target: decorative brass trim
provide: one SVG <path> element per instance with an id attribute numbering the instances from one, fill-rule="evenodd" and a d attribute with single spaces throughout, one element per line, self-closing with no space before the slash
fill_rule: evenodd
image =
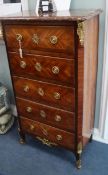
<path id="1" fill-rule="evenodd" d="M 28 92 L 29 91 L 29 87 L 30 86 L 26 85 L 23 90 L 25 91 L 23 92 Z"/>
<path id="2" fill-rule="evenodd" d="M 16 39 L 17 41 L 21 41 L 23 37 L 21 34 L 16 34 Z"/>
<path id="3" fill-rule="evenodd" d="M 77 149 L 77 153 L 80 154 L 82 153 L 83 145 L 82 147 L 82 143 L 81 141 L 78 145 Z"/>
<path id="4" fill-rule="evenodd" d="M 58 40 L 57 36 L 51 36 L 50 39 L 51 44 L 55 45 L 56 43 L 57 45 Z"/>
<path id="5" fill-rule="evenodd" d="M 24 61 L 20 61 L 20 66 L 23 70 L 24 69 L 26 68 L 26 62 Z"/>
<path id="6" fill-rule="evenodd" d="M 54 66 L 53 68 L 52 66 L 52 73 L 55 74 L 59 74 L 59 67 L 58 66 Z"/>
<path id="7" fill-rule="evenodd" d="M 84 46 L 84 22 L 78 22 L 77 34 L 78 34 L 81 46 Z"/>
<path id="8" fill-rule="evenodd" d="M 56 100 L 60 100 L 61 96 L 60 93 L 56 92 L 54 92 L 54 97 Z"/>
<path id="9" fill-rule="evenodd" d="M 20 138 L 19 139 L 19 143 L 21 144 L 25 144 L 25 142 L 26 144 L 25 139 L 21 138 L 20 131 L 21 133 L 21 130 L 19 126 L 19 121 L 18 123 L 18 133 Z"/>
<path id="10" fill-rule="evenodd" d="M 3 35 L 1 23 L 0 25 L 0 39 L 3 39 Z"/>
<path id="11" fill-rule="evenodd" d="M 26 110 L 29 114 L 30 113 L 32 112 L 32 108 L 31 107 L 27 107 Z"/>
<path id="12" fill-rule="evenodd" d="M 46 114 L 44 110 L 40 110 L 40 115 L 42 118 L 46 118 Z"/>
<path id="13" fill-rule="evenodd" d="M 30 125 L 30 130 L 32 130 L 32 132 L 35 128 L 35 126 L 34 125 Z"/>
<path id="14" fill-rule="evenodd" d="M 41 64 L 38 62 L 35 64 L 35 69 L 39 72 L 41 72 L 42 68 Z"/>
<path id="15" fill-rule="evenodd" d="M 24 139 L 20 138 L 19 143 L 21 144 L 25 144 L 26 143 Z"/>
<path id="16" fill-rule="evenodd" d="M 39 36 L 37 34 L 33 34 L 32 40 L 33 42 L 34 43 L 38 45 L 40 40 Z"/>
<path id="17" fill-rule="evenodd" d="M 49 147 L 53 146 L 57 146 L 57 144 L 53 142 L 51 142 L 48 140 L 44 138 L 38 137 L 39 136 L 35 137 L 45 145 L 49 146 Z"/>
<path id="18" fill-rule="evenodd" d="M 82 167 L 80 158 L 76 163 L 77 168 L 80 169 Z"/>
<path id="19" fill-rule="evenodd" d="M 56 115 L 55 117 L 55 121 L 58 122 L 60 122 L 62 119 L 60 115 Z"/>
<path id="20" fill-rule="evenodd" d="M 56 137 L 57 141 L 61 141 L 62 139 L 62 135 L 57 135 Z"/>
<path id="21" fill-rule="evenodd" d="M 44 90 L 42 88 L 38 88 L 38 90 L 37 91 L 40 96 L 44 96 Z"/>
<path id="22" fill-rule="evenodd" d="M 78 158 L 76 162 L 76 165 L 79 170 L 81 167 L 81 156 L 83 147 L 82 142 L 79 142 L 78 147 L 77 145 L 77 150 Z"/>

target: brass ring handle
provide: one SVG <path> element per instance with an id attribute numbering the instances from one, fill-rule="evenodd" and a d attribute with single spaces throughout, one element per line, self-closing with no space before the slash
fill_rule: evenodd
<path id="1" fill-rule="evenodd" d="M 24 69 L 26 68 L 26 62 L 24 61 L 20 61 L 20 66 L 23 70 Z"/>
<path id="2" fill-rule="evenodd" d="M 46 118 L 46 114 L 44 110 L 40 110 L 40 115 L 42 118 Z"/>
<path id="3" fill-rule="evenodd" d="M 32 112 L 32 108 L 31 107 L 27 107 L 26 110 L 29 114 L 30 113 Z"/>
<path id="4" fill-rule="evenodd" d="M 42 68 L 41 64 L 38 62 L 35 64 L 35 69 L 39 72 L 41 72 Z"/>
<path id="5" fill-rule="evenodd" d="M 21 41 L 23 38 L 24 37 L 20 34 L 16 34 L 16 39 L 17 41 Z"/>
<path id="6" fill-rule="evenodd" d="M 53 74 L 59 74 L 59 67 L 58 66 L 54 66 L 53 68 L 52 66 L 52 70 Z"/>
<path id="7" fill-rule="evenodd" d="M 29 90 L 29 86 L 26 85 L 24 88 L 24 92 L 28 92 Z"/>
<path id="8" fill-rule="evenodd" d="M 62 140 L 62 136 L 61 135 L 57 135 L 56 137 L 57 141 L 61 141 Z"/>
<path id="9" fill-rule="evenodd" d="M 54 98 L 57 100 L 59 100 L 61 97 L 60 93 L 56 92 L 54 94 Z"/>
<path id="10" fill-rule="evenodd" d="M 51 36 L 50 39 L 51 44 L 55 45 L 56 43 L 57 45 L 58 40 L 57 36 Z"/>
<path id="11" fill-rule="evenodd" d="M 42 88 L 38 88 L 38 93 L 40 96 L 44 96 L 44 90 Z"/>
<path id="12" fill-rule="evenodd" d="M 35 126 L 34 125 L 30 125 L 30 130 L 34 130 Z"/>
<path id="13" fill-rule="evenodd" d="M 33 42 L 34 43 L 38 45 L 39 44 L 39 40 L 40 40 L 38 35 L 37 34 L 33 34 L 32 40 Z"/>
<path id="14" fill-rule="evenodd" d="M 60 115 L 56 115 L 55 117 L 55 121 L 58 122 L 60 122 L 62 118 L 61 117 Z"/>

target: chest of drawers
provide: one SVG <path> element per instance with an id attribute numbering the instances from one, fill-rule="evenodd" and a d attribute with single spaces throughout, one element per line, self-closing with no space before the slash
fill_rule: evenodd
<path id="1" fill-rule="evenodd" d="M 81 154 L 84 147 L 90 140 L 92 136 L 92 132 L 94 120 L 95 102 L 96 82 L 98 47 L 98 34 L 99 10 L 93 11 L 85 11 L 81 11 L 59 12 L 56 14 L 50 14 L 46 16 L 37 16 L 33 14 L 26 13 L 22 15 L 1 18 L 2 22 L 4 37 L 6 45 L 10 70 L 12 79 L 18 114 L 19 131 L 20 137 L 20 142 L 24 143 L 26 134 L 31 134 L 32 136 L 48 146 L 61 146 L 73 151 L 76 157 L 77 167 L 81 168 Z"/>

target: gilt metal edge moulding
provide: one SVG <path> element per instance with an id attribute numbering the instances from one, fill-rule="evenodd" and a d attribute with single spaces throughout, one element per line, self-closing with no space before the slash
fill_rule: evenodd
<path id="1" fill-rule="evenodd" d="M 77 34 L 78 34 L 81 46 L 84 46 L 84 22 L 78 22 Z"/>

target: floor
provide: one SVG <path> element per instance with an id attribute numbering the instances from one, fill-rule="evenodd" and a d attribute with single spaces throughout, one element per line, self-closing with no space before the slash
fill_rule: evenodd
<path id="1" fill-rule="evenodd" d="M 18 141 L 18 135 L 16 127 L 15 126 L 5 135 L 0 135 L 0 175 L 107 175 L 108 173 L 108 145 L 100 143 L 94 141 L 87 146 L 83 153 L 82 160 L 83 164 L 82 169 L 78 170 L 76 169 L 75 164 L 75 160 L 74 156 L 71 152 L 64 149 L 56 148 L 50 148 L 31 138 L 32 137 L 27 137 L 27 144 L 23 145 L 20 145 Z"/>

